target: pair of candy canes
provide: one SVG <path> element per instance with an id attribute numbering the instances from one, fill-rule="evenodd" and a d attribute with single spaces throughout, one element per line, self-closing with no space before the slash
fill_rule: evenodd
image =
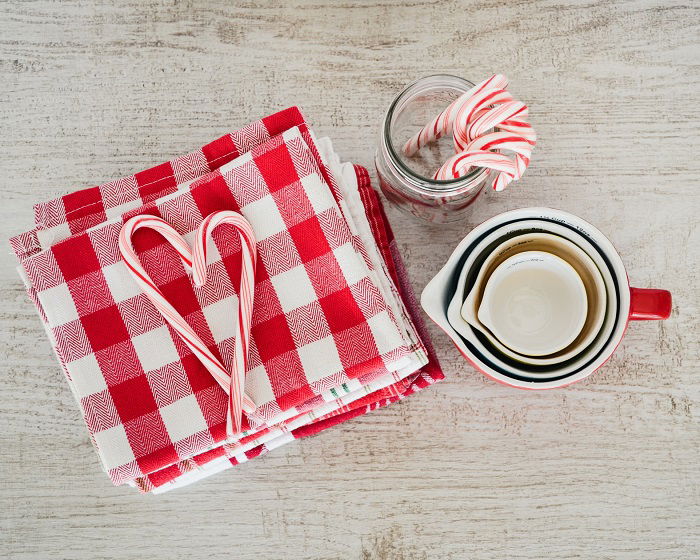
<path id="1" fill-rule="evenodd" d="M 507 79 L 502 74 L 496 74 L 485 80 L 459 97 L 441 113 L 405 143 L 403 150 L 405 155 L 412 156 L 425 146 L 451 131 L 456 154 L 446 161 L 434 175 L 435 180 L 455 179 L 464 175 L 473 167 L 486 167 L 498 172 L 495 178 L 493 188 L 498 191 L 502 190 L 512 181 L 519 179 L 527 168 L 536 139 L 534 130 L 527 120 L 528 108 L 506 91 Z M 513 158 L 502 151 L 512 152 Z"/>
<path id="2" fill-rule="evenodd" d="M 242 411 L 253 412 L 257 405 L 245 394 L 244 389 L 253 305 L 256 263 L 257 259 L 256 242 L 252 228 L 243 216 L 233 211 L 218 211 L 207 216 L 198 228 L 192 248 L 174 228 L 159 217 L 148 215 L 135 216 L 126 222 L 120 231 L 119 248 L 126 266 L 137 283 L 165 319 L 228 395 L 227 435 L 241 433 Z M 238 296 L 239 302 L 236 322 L 234 360 L 230 373 L 166 298 L 144 269 L 132 244 L 132 235 L 140 229 L 148 228 L 158 232 L 174 247 L 187 270 L 192 269 L 194 285 L 203 286 L 206 281 L 207 244 L 213 230 L 221 224 L 229 224 L 234 226 L 241 239 L 242 268 Z"/>

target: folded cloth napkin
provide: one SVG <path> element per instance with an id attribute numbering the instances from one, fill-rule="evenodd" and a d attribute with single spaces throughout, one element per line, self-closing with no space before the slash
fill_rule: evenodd
<path id="1" fill-rule="evenodd" d="M 409 386 L 401 392 L 381 398 L 375 392 L 346 406 L 329 415 L 300 428 L 292 430 L 244 452 L 237 452 L 235 447 L 225 445 L 174 465 L 136 481 L 136 485 L 143 491 L 150 491 L 157 494 L 186 485 L 261 455 L 292 440 L 316 434 L 325 429 L 395 402 L 423 389 L 444 378 L 428 336 L 419 306 L 414 296 L 391 230 L 376 192 L 372 189 L 367 171 L 358 165 L 351 169 L 356 175 L 358 189 L 372 233 L 390 274 L 403 297 L 408 311 L 427 348 L 429 361 L 413 379 Z M 346 173 L 348 164 L 344 165 Z"/>
<path id="2" fill-rule="evenodd" d="M 327 139 L 316 142 L 299 111 L 294 107 L 252 124 L 183 157 L 123 179 L 35 206 L 36 228 L 11 240 L 29 293 L 37 307 L 81 409 L 102 462 L 114 484 L 129 483 L 147 492 L 175 488 L 259 455 L 297 437 L 309 435 L 405 396 L 443 377 L 433 359 L 431 363 L 404 302 L 390 231 L 364 170 L 340 163 Z M 205 216 L 220 209 L 242 212 L 255 231 L 259 256 L 246 388 L 258 407 L 243 418 L 243 432 L 227 438 L 225 431 L 226 395 L 132 280 L 116 246 L 122 222 L 135 215 L 150 214 L 162 217 L 188 240 Z M 223 228 L 214 232 L 208 265 L 209 282 L 197 289 L 171 247 L 154 231 L 139 231 L 134 237 L 134 247 L 154 282 L 226 367 L 231 367 L 234 340 L 232 320 L 238 303 L 234 284 L 240 273 L 240 243 Z"/>

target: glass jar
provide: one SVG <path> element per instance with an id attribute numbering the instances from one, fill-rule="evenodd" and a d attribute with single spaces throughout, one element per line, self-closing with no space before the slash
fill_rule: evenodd
<path id="1" fill-rule="evenodd" d="M 484 189 L 492 184 L 494 174 L 485 168 L 475 168 L 463 177 L 449 180 L 433 180 L 433 174 L 454 152 L 451 135 L 447 134 L 438 140 L 425 146 L 412 157 L 404 156 L 402 149 L 405 142 L 447 107 L 455 99 L 474 86 L 469 81 L 450 75 L 431 75 L 413 82 L 394 99 L 386 115 L 380 132 L 379 143 L 375 158 L 381 189 L 386 197 L 400 208 L 430 222 L 442 223 L 460 220 Z"/>

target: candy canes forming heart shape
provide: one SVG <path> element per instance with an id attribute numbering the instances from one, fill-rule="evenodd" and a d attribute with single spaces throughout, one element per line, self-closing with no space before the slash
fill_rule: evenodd
<path id="1" fill-rule="evenodd" d="M 175 229 L 161 218 L 148 215 L 135 216 L 127 221 L 122 227 L 119 238 L 119 248 L 124 261 L 135 280 L 156 308 L 198 358 L 229 397 L 227 420 L 227 435 L 240 434 L 242 422 L 242 411 L 253 412 L 256 406 L 253 400 L 245 394 L 244 389 L 253 305 L 256 263 L 257 259 L 256 242 L 252 228 L 249 223 L 241 214 L 231 211 L 217 211 L 207 216 L 197 230 L 193 250 Z M 202 286 L 206 281 L 207 242 L 213 230 L 220 224 L 229 224 L 234 226 L 241 239 L 242 269 L 238 293 L 239 300 L 235 339 L 234 364 L 230 373 L 166 298 L 144 269 L 133 247 L 132 236 L 139 229 L 148 228 L 159 232 L 177 251 L 186 269 L 191 269 L 195 286 Z"/>

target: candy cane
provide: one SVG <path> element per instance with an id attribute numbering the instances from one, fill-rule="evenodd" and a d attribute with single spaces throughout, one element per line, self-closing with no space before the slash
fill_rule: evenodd
<path id="1" fill-rule="evenodd" d="M 462 122 L 455 121 L 454 136 L 455 148 L 459 150 L 465 149 L 466 145 L 480 135 L 484 134 L 490 130 L 497 127 L 503 122 L 516 117 L 526 118 L 528 110 L 526 106 L 520 102 L 516 101 L 508 101 L 496 105 L 491 108 L 484 108 L 473 113 L 469 119 Z"/>
<path id="2" fill-rule="evenodd" d="M 536 139 L 536 134 L 529 122 L 522 120 L 512 120 L 510 119 L 505 121 L 498 126 L 499 130 L 507 131 L 522 137 L 534 146 Z"/>
<path id="3" fill-rule="evenodd" d="M 468 137 L 467 130 L 470 124 L 476 119 L 481 117 L 484 113 L 488 112 L 488 108 L 494 105 L 497 107 L 501 103 L 507 103 L 515 101 L 511 94 L 501 89 L 489 89 L 476 94 L 464 103 L 456 115 L 453 124 L 453 137 L 456 150 L 462 150 L 467 143 L 473 138 Z"/>
<path id="4" fill-rule="evenodd" d="M 241 240 L 242 268 L 239 289 L 238 319 L 236 326 L 234 357 L 235 362 L 234 371 L 230 377 L 229 406 L 234 413 L 234 419 L 240 419 L 235 430 L 240 432 L 240 420 L 241 410 L 248 412 L 255 410 L 255 404 L 244 392 L 245 373 L 247 369 L 247 362 L 254 297 L 255 275 L 257 256 L 255 235 L 249 223 L 242 215 L 232 211 L 219 211 L 208 215 L 198 228 L 193 253 L 193 280 L 196 286 L 204 285 L 206 277 L 207 241 L 216 227 L 222 224 L 228 224 L 235 227 Z"/>
<path id="5" fill-rule="evenodd" d="M 444 180 L 457 178 L 464 174 L 464 170 L 476 164 L 483 167 L 488 167 L 502 171 L 495 178 L 493 189 L 498 191 L 503 190 L 507 184 L 520 178 L 529 164 L 534 141 L 530 141 L 526 138 L 506 131 L 499 131 L 479 136 L 466 146 L 465 150 L 448 159 L 434 176 L 435 179 Z M 508 156 L 491 150 L 504 150 L 516 153 L 512 166 L 508 166 L 499 156 L 511 160 Z M 497 159 L 498 163 L 503 165 L 500 169 L 491 165 L 480 165 L 493 160 L 493 158 Z M 482 163 L 480 159 L 483 155 L 487 158 Z M 487 157 L 485 153 L 492 154 Z"/>
<path id="6" fill-rule="evenodd" d="M 506 174 L 513 178 L 517 171 L 517 167 L 510 157 L 500 153 L 484 150 L 476 150 L 472 152 L 462 152 L 455 155 L 447 160 L 434 176 L 435 180 L 447 180 L 457 178 L 464 174 L 463 170 L 475 166 L 484 167 L 496 170 Z"/>
<path id="7" fill-rule="evenodd" d="M 403 152 L 407 156 L 413 155 L 425 145 L 440 138 L 443 135 L 452 129 L 455 117 L 462 106 L 473 96 L 486 89 L 501 89 L 507 87 L 508 82 L 504 75 L 496 74 L 485 80 L 475 86 L 463 94 L 450 104 L 447 108 L 424 127 L 404 144 Z"/>
<path id="8" fill-rule="evenodd" d="M 527 120 L 528 108 L 506 91 L 507 81 L 503 75 L 494 75 L 461 96 L 408 141 L 404 147 L 404 153 L 409 156 L 413 154 L 426 144 L 435 140 L 451 129 L 456 154 L 449 158 L 434 175 L 434 180 L 450 180 L 466 175 L 472 167 L 482 167 L 496 171 L 493 186 L 494 190 L 502 190 L 511 182 L 520 178 L 529 164 L 536 137 L 534 130 Z M 513 156 L 505 155 L 503 151 L 512 152 Z"/>
<path id="9" fill-rule="evenodd" d="M 516 101 L 508 101 L 488 109 L 483 108 L 473 114 L 472 118 L 462 130 L 455 129 L 454 137 L 456 148 L 463 147 L 458 165 L 453 161 L 446 162 L 443 172 L 452 173 L 450 178 L 456 178 L 467 173 L 470 166 L 493 167 L 479 162 L 478 159 L 462 157 L 466 154 L 477 151 L 490 150 L 509 151 L 514 153 L 515 173 L 502 171 L 496 175 L 493 185 L 494 190 L 501 191 L 511 182 L 519 179 L 527 168 L 536 139 L 534 131 L 527 121 L 528 109 L 523 103 Z M 503 131 L 488 134 L 489 130 Z M 470 142 L 463 146 L 462 142 Z M 465 165 L 469 161 L 471 165 Z"/>
<path id="10" fill-rule="evenodd" d="M 232 435 L 241 431 L 242 411 L 251 412 L 255 409 L 255 403 L 243 393 L 252 309 L 256 255 L 255 240 L 249 225 L 242 216 L 233 212 L 215 212 L 204 219 L 197 232 L 194 253 L 179 233 L 161 218 L 146 215 L 133 217 L 122 226 L 119 237 L 119 248 L 125 263 L 135 280 L 156 308 L 229 396 L 229 404 L 227 418 L 227 434 Z M 133 247 L 132 236 L 139 229 L 148 228 L 159 232 L 177 251 L 186 269 L 192 268 L 195 283 L 200 287 L 206 279 L 206 243 L 208 236 L 216 225 L 234 218 L 237 229 L 242 239 L 242 253 L 243 263 L 239 296 L 239 310 L 236 334 L 236 352 L 234 369 L 230 374 L 217 358 L 166 298 L 144 269 Z"/>

